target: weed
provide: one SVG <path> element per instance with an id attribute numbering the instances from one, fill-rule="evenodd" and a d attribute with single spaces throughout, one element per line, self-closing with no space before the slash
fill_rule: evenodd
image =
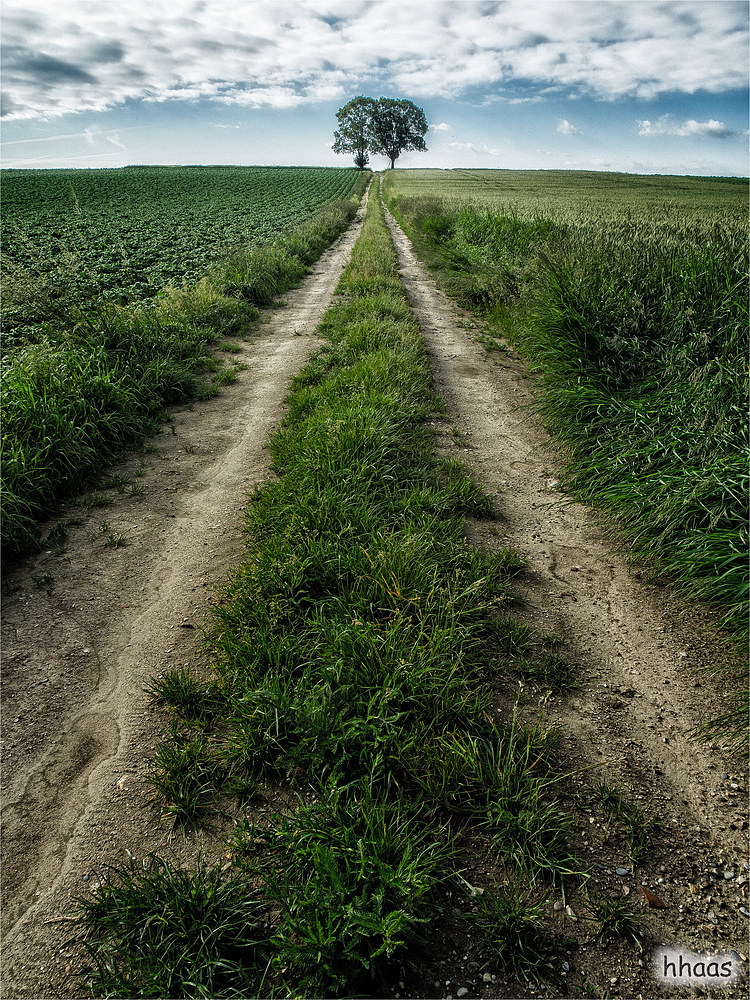
<path id="1" fill-rule="evenodd" d="M 592 790 L 592 801 L 599 803 L 610 821 L 621 835 L 626 837 L 629 843 L 629 856 L 634 865 L 641 863 L 647 855 L 653 844 L 654 837 L 660 828 L 660 822 L 657 817 L 649 816 L 645 808 L 636 806 L 629 802 L 619 789 L 608 785 L 604 782 L 599 782 Z"/>
<path id="2" fill-rule="evenodd" d="M 110 533 L 107 537 L 104 544 L 108 547 L 113 548 L 119 548 L 125 546 L 127 543 L 127 537 L 122 533 Z"/>
<path id="3" fill-rule="evenodd" d="M 114 498 L 104 493 L 93 493 L 88 496 L 87 501 L 87 506 L 91 509 L 96 509 L 96 508 L 109 506 L 114 503 Z"/>
<path id="4" fill-rule="evenodd" d="M 538 982 L 550 977 L 548 964 L 551 953 L 551 941 L 545 928 L 546 918 L 546 894 L 532 882 L 517 877 L 506 884 L 494 890 L 487 891 L 477 898 L 477 909 L 471 916 L 472 923 L 477 927 L 492 963 L 496 963 L 528 981 Z"/>
<path id="5" fill-rule="evenodd" d="M 187 667 L 178 666 L 167 670 L 159 677 L 152 680 L 146 685 L 146 691 L 154 702 L 173 710 L 178 717 L 189 723 L 206 723 L 212 718 L 216 708 L 217 691 L 215 685 L 206 684 L 199 681 Z"/>
<path id="6" fill-rule="evenodd" d="M 191 735 L 175 723 L 168 738 L 161 743 L 148 763 L 150 768 L 145 780 L 154 790 L 153 802 L 162 816 L 172 818 L 175 824 L 191 829 L 206 825 L 210 813 L 214 810 L 215 790 L 221 779 L 216 760 L 205 738 L 201 735 Z"/>
<path id="7" fill-rule="evenodd" d="M 152 855 L 139 864 L 132 857 L 128 865 L 110 868 L 92 898 L 78 899 L 83 944 L 91 962 L 86 975 L 92 992 L 98 996 L 223 998 L 261 995 L 270 953 L 266 903 L 247 875 L 237 874 L 226 875 L 199 858 L 195 871 L 183 871 Z"/>
<path id="8" fill-rule="evenodd" d="M 59 522 L 49 533 L 42 543 L 45 548 L 56 550 L 61 550 L 64 546 L 69 536 L 70 528 L 76 523 L 69 518 L 68 520 Z"/>
<path id="9" fill-rule="evenodd" d="M 610 937 L 620 937 L 631 941 L 639 951 L 643 950 L 638 916 L 630 907 L 625 898 L 611 895 L 588 893 L 585 900 L 585 906 L 590 919 L 600 923 L 593 940 L 602 947 Z"/>
<path id="10" fill-rule="evenodd" d="M 439 827 L 427 824 L 402 802 L 384 803 L 372 798 L 367 791 L 356 786 L 328 794 L 318 806 L 302 809 L 294 818 L 283 822 L 271 837 L 279 874 L 269 877 L 267 892 L 282 906 L 282 917 L 274 944 L 279 948 L 276 965 L 297 972 L 306 995 L 347 995 L 376 978 L 430 916 L 432 893 L 449 876 L 452 845 Z"/>

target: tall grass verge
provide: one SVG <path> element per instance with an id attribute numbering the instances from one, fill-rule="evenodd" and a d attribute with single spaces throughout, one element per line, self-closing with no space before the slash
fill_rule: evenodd
<path id="1" fill-rule="evenodd" d="M 357 209 L 355 200 L 336 202 L 272 246 L 237 253 L 199 281 L 181 288 L 169 287 L 153 301 L 121 307 L 104 300 L 49 315 L 34 340 L 11 347 L 3 357 L 2 378 L 2 544 L 5 557 L 17 554 L 38 543 L 37 521 L 53 512 L 57 504 L 107 461 L 154 430 L 164 405 L 214 394 L 226 375 L 210 348 L 222 338 L 246 332 L 259 314 L 258 309 L 298 282 L 315 259 L 348 225 Z"/>
<path id="2" fill-rule="evenodd" d="M 690 598 L 711 606 L 728 637 L 744 651 L 748 640 L 747 477 L 747 340 L 748 318 L 747 245 L 745 226 L 719 218 L 661 218 L 630 213 L 610 218 L 582 212 L 566 218 L 444 205 L 436 199 L 410 199 L 393 196 L 394 207 L 411 232 L 417 248 L 455 296 L 496 325 L 531 360 L 542 384 L 540 407 L 548 428 L 563 442 L 567 463 L 565 486 L 575 496 L 605 511 L 617 524 L 633 555 L 646 561 Z M 747 687 L 744 666 L 738 675 L 739 704 L 720 721 L 718 733 L 736 745 L 747 740 Z"/>
<path id="3" fill-rule="evenodd" d="M 488 852 L 526 877 L 556 883 L 580 869 L 570 849 L 552 733 L 502 716 L 496 706 L 509 683 L 507 669 L 534 661 L 526 632 L 519 652 L 510 640 L 511 581 L 521 562 L 513 552 L 481 553 L 464 541 L 465 515 L 494 516 L 487 500 L 465 471 L 436 460 L 425 420 L 436 405 L 421 337 L 400 283 L 395 253 L 379 204 L 372 198 L 365 226 L 322 327 L 327 342 L 295 380 L 286 418 L 270 444 L 277 479 L 254 492 L 247 515 L 247 556 L 219 606 L 210 642 L 216 657 L 214 678 L 203 686 L 210 717 L 202 710 L 198 683 L 173 672 L 152 691 L 174 714 L 173 736 L 155 764 L 152 781 L 174 819 L 193 825 L 206 801 L 206 762 L 212 761 L 216 796 L 233 797 L 239 810 L 265 789 L 286 786 L 289 806 L 263 824 L 240 818 L 233 845 L 235 869 L 261 887 L 275 915 L 269 989 L 290 997 L 382 995 L 398 960 L 433 936 L 444 889 L 463 864 L 459 838 L 470 830 Z M 180 744 L 193 781 L 186 789 L 185 771 L 174 757 Z"/>

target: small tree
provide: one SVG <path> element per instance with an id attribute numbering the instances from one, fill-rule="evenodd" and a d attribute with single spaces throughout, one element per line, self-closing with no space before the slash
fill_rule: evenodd
<path id="1" fill-rule="evenodd" d="M 354 152 L 354 164 L 362 171 L 369 161 L 368 149 L 370 144 L 370 133 L 373 114 L 376 102 L 371 98 L 359 96 L 354 98 L 338 111 L 336 115 L 339 122 L 339 128 L 334 134 L 334 141 L 333 150 L 337 153 Z"/>
<path id="2" fill-rule="evenodd" d="M 372 111 L 369 148 L 371 152 L 386 155 L 389 159 L 392 170 L 396 160 L 402 152 L 412 150 L 423 151 L 427 149 L 424 139 L 428 126 L 424 111 L 407 100 L 397 100 L 380 97 L 374 104 Z"/>

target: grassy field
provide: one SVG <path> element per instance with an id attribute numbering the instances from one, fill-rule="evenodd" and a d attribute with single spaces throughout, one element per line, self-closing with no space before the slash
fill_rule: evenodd
<path id="1" fill-rule="evenodd" d="M 619 219 L 662 223 L 671 220 L 681 225 L 690 220 L 719 220 L 744 224 L 747 220 L 748 190 L 746 178 L 697 178 L 681 176 L 641 175 L 578 171 L 450 170 L 401 170 L 389 176 L 389 187 L 400 198 L 436 198 L 444 207 L 460 208 L 469 206 L 510 216 L 541 217 L 563 222 L 602 220 L 609 223 Z"/>
<path id="2" fill-rule="evenodd" d="M 747 185 L 744 180 L 503 171 L 400 171 L 387 176 L 388 198 L 423 254 L 453 294 L 527 355 L 540 378 L 542 414 L 568 456 L 566 484 L 570 492 L 616 518 L 631 551 L 681 587 L 686 596 L 711 604 L 731 636 L 742 644 L 747 640 L 747 342 L 748 320 L 747 244 Z M 730 726 L 739 739 L 746 730 L 744 709 Z"/>
<path id="3" fill-rule="evenodd" d="M 3 431 L 3 554 L 14 554 L 37 543 L 36 522 L 53 512 L 57 503 L 107 460 L 151 431 L 164 405 L 214 392 L 219 381 L 232 376 L 232 368 L 220 367 L 209 345 L 248 331 L 259 310 L 301 279 L 308 267 L 350 222 L 367 178 L 355 170 L 289 168 L 134 168 L 117 171 L 17 171 L 4 178 L 4 221 L 9 233 L 4 250 L 2 411 Z"/>

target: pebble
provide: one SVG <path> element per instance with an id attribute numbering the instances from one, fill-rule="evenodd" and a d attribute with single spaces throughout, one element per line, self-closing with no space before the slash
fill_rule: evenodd
<path id="1" fill-rule="evenodd" d="M 484 983 L 490 983 L 492 980 L 492 975 L 488 973 L 484 973 L 482 978 Z"/>
<path id="2" fill-rule="evenodd" d="M 468 993 L 469 992 L 467 988 L 466 988 L 461 987 L 457 992 L 456 996 L 459 998 L 465 997 Z"/>
<path id="3" fill-rule="evenodd" d="M 725 870 L 723 874 L 723 878 L 728 881 L 735 879 L 735 872 L 730 870 Z"/>
<path id="4" fill-rule="evenodd" d="M 625 876 L 630 874 L 630 869 L 623 867 L 617 867 L 616 870 L 616 874 L 620 876 Z"/>
<path id="5" fill-rule="evenodd" d="M 750 919 L 750 912 L 746 907 L 742 906 L 739 907 L 739 912 L 744 916 L 749 919 Z"/>

